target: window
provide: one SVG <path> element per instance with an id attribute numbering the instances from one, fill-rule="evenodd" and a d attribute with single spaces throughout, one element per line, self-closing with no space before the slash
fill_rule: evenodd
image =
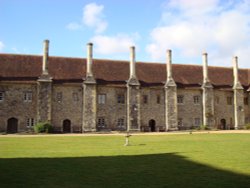
<path id="1" fill-rule="evenodd" d="M 117 127 L 120 128 L 125 128 L 124 124 L 125 126 L 125 122 L 123 118 L 119 118 L 121 119 L 118 119 L 117 123 Z"/>
<path id="2" fill-rule="evenodd" d="M 195 104 L 200 104 L 200 96 L 195 96 L 193 97 L 194 103 Z"/>
<path id="3" fill-rule="evenodd" d="M 99 94 L 98 97 L 98 104 L 105 104 L 106 102 L 106 94 Z"/>
<path id="4" fill-rule="evenodd" d="M 63 92 L 57 92 L 56 94 L 56 98 L 57 102 L 62 102 L 62 96 L 63 98 L 62 93 Z"/>
<path id="5" fill-rule="evenodd" d="M 245 97 L 244 100 L 244 104 L 247 105 L 248 105 L 248 97 Z"/>
<path id="6" fill-rule="evenodd" d="M 183 104 L 184 100 L 184 96 L 182 95 L 178 95 L 177 98 L 177 103 L 179 104 Z"/>
<path id="7" fill-rule="evenodd" d="M 178 118 L 178 126 L 181 126 L 179 127 L 183 126 L 183 119 L 182 118 Z"/>
<path id="8" fill-rule="evenodd" d="M 105 121 L 104 117 L 100 117 L 99 119 L 98 117 L 97 126 L 99 128 L 105 128 Z"/>
<path id="9" fill-rule="evenodd" d="M 73 101 L 78 101 L 79 100 L 78 95 L 78 93 L 74 92 L 72 93 Z"/>
<path id="10" fill-rule="evenodd" d="M 125 102 L 125 98 L 124 94 L 118 94 L 117 97 L 117 103 L 124 104 Z"/>
<path id="11" fill-rule="evenodd" d="M 160 99 L 161 99 L 159 94 L 158 96 L 157 94 L 157 104 L 160 104 Z"/>
<path id="12" fill-rule="evenodd" d="M 194 124 L 196 125 L 194 126 L 200 126 L 201 125 L 200 118 L 196 118 L 193 120 L 195 120 Z"/>
<path id="13" fill-rule="evenodd" d="M 215 98 L 216 105 L 217 104 L 219 104 L 220 99 L 217 95 Z"/>
<path id="14" fill-rule="evenodd" d="M 227 103 L 228 105 L 232 105 L 232 97 L 227 97 Z"/>
<path id="15" fill-rule="evenodd" d="M 146 104 L 148 103 L 148 96 L 147 95 L 143 95 L 143 103 Z"/>
<path id="16" fill-rule="evenodd" d="M 32 92 L 24 92 L 24 101 L 27 102 L 31 102 L 32 100 Z"/>
<path id="17" fill-rule="evenodd" d="M 33 127 L 34 125 L 34 119 L 32 118 L 28 118 L 26 121 L 26 126 L 29 127 Z"/>
<path id="18" fill-rule="evenodd" d="M 4 100 L 4 92 L 0 92 L 0 102 Z"/>

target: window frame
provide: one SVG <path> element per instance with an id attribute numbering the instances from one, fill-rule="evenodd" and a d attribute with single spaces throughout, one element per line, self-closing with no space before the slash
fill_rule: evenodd
<path id="1" fill-rule="evenodd" d="M 184 104 L 184 95 L 177 95 L 177 104 Z"/>
<path id="2" fill-rule="evenodd" d="M 198 95 L 194 95 L 193 97 L 193 101 L 195 105 L 199 105 L 201 100 L 201 97 Z"/>
<path id="3" fill-rule="evenodd" d="M 34 118 L 27 118 L 26 121 L 26 127 L 29 128 L 34 127 L 35 123 L 35 122 Z"/>
<path id="4" fill-rule="evenodd" d="M 23 95 L 23 98 L 24 102 L 32 102 L 33 98 L 33 94 L 32 91 L 25 91 Z"/>
<path id="5" fill-rule="evenodd" d="M 3 102 L 5 97 L 5 93 L 2 91 L 0 91 L 0 102 Z"/>
<path id="6" fill-rule="evenodd" d="M 148 95 L 144 95 L 142 96 L 143 104 L 148 104 Z"/>
<path id="7" fill-rule="evenodd" d="M 99 95 L 98 93 L 97 101 L 99 105 L 103 105 L 106 104 L 106 94 L 102 93 L 100 93 Z"/>
<path id="8" fill-rule="evenodd" d="M 117 103 L 120 104 L 125 104 L 125 94 L 117 94 Z"/>

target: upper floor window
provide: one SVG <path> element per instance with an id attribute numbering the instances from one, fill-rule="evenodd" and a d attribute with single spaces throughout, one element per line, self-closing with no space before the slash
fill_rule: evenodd
<path id="1" fill-rule="evenodd" d="M 161 104 L 160 103 L 161 98 L 160 95 L 157 95 L 157 99 L 156 100 L 157 104 Z"/>
<path id="2" fill-rule="evenodd" d="M 177 98 L 177 103 L 179 104 L 183 104 L 184 102 L 184 96 L 182 95 L 178 95 Z"/>
<path id="3" fill-rule="evenodd" d="M 4 100 L 4 92 L 0 92 L 0 102 Z"/>
<path id="4" fill-rule="evenodd" d="M 244 100 L 244 104 L 247 105 L 248 105 L 248 97 L 245 97 Z"/>
<path id="5" fill-rule="evenodd" d="M 125 98 L 124 94 L 118 94 L 117 97 L 117 103 L 124 104 L 125 102 Z"/>
<path id="6" fill-rule="evenodd" d="M 78 93 L 76 92 L 74 92 L 72 93 L 73 101 L 78 101 L 79 100 Z"/>
<path id="7" fill-rule="evenodd" d="M 215 100 L 216 104 L 219 104 L 220 100 L 221 99 L 217 96 L 216 95 Z"/>
<path id="8" fill-rule="evenodd" d="M 106 94 L 98 94 L 98 104 L 105 104 L 106 102 Z"/>
<path id="9" fill-rule="evenodd" d="M 33 127 L 34 125 L 34 119 L 32 118 L 28 118 L 26 121 L 26 126 L 29 127 Z"/>
<path id="10" fill-rule="evenodd" d="M 24 92 L 24 101 L 27 102 L 31 102 L 32 100 L 32 92 Z"/>
<path id="11" fill-rule="evenodd" d="M 194 103 L 195 104 L 200 104 L 200 96 L 195 96 L 193 97 Z"/>
<path id="12" fill-rule="evenodd" d="M 63 98 L 62 92 L 57 92 L 56 94 L 56 98 L 57 102 L 62 102 L 62 98 Z"/>
<path id="13" fill-rule="evenodd" d="M 232 97 L 227 97 L 227 103 L 228 105 L 232 105 L 232 100 L 233 102 Z"/>
<path id="14" fill-rule="evenodd" d="M 143 95 L 143 103 L 146 104 L 148 103 L 148 96 L 147 95 Z"/>

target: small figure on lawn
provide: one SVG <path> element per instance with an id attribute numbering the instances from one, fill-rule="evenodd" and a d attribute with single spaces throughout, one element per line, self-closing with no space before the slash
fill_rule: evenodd
<path id="1" fill-rule="evenodd" d="M 125 145 L 123 146 L 129 146 L 129 137 L 133 135 L 128 134 L 130 133 L 129 132 L 128 130 L 127 133 L 125 136 Z"/>

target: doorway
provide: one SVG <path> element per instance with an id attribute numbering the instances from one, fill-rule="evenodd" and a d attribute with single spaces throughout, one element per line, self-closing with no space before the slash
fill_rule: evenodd
<path id="1" fill-rule="evenodd" d="M 156 130 L 156 123 L 154 119 L 151 119 L 149 122 L 149 127 L 151 132 L 155 132 Z"/>
<path id="2" fill-rule="evenodd" d="M 221 119 L 221 129 L 225 130 L 226 128 L 226 120 L 225 119 Z"/>
<path id="3" fill-rule="evenodd" d="M 67 119 L 63 121 L 63 133 L 70 133 L 71 131 L 71 121 L 68 119 Z"/>
<path id="4" fill-rule="evenodd" d="M 7 133 L 17 133 L 18 131 L 18 119 L 14 118 L 10 118 L 9 120 L 8 118 L 7 127 Z"/>

